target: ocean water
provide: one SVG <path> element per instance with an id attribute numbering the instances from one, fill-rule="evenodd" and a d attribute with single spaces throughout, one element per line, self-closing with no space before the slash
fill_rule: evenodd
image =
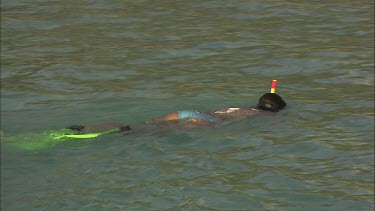
<path id="1" fill-rule="evenodd" d="M 1 210 L 374 210 L 374 3 L 370 1 L 205 1 L 106 1 L 102 0 L 60 1 L 2 0 L 1 5 Z M 107 122 L 126 122 L 136 130 L 146 121 L 179 110 L 210 110 L 230 106 L 256 105 L 258 98 L 269 90 L 271 79 L 277 79 L 279 83 L 276 91 L 288 104 L 287 108 L 277 114 L 258 116 L 217 128 L 152 130 L 128 135 L 110 134 L 87 140 L 72 140 L 47 149 L 33 150 L 21 150 L 8 145 L 8 140 L 17 137 L 22 138 L 75 124 L 99 124 Z"/>

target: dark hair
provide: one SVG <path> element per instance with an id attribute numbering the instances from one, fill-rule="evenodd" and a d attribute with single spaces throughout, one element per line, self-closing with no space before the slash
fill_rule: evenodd
<path id="1" fill-rule="evenodd" d="M 278 95 L 274 93 L 267 93 L 265 94 L 259 98 L 259 102 L 257 106 L 257 108 L 264 110 L 268 110 L 273 112 L 277 112 L 278 110 L 283 109 L 286 105 L 285 101 Z"/>

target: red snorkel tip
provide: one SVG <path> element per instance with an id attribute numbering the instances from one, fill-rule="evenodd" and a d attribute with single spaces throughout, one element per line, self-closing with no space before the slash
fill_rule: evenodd
<path id="1" fill-rule="evenodd" d="M 271 88 L 270 93 L 275 93 L 276 88 L 277 84 L 277 80 L 272 80 Z"/>

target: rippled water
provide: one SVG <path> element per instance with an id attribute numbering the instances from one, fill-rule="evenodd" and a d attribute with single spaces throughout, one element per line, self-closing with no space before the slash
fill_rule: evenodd
<path id="1" fill-rule="evenodd" d="M 157 1 L 60 1 L 2 0 L 1 7 L 1 210 L 274 210 L 374 210 L 374 5 L 372 1 Z M 268 91 L 271 79 L 279 79 L 278 92 L 288 103 L 287 109 L 275 115 L 254 117 L 219 129 L 208 129 L 156 131 L 125 136 L 115 134 L 103 136 L 96 139 L 66 142 L 53 148 L 35 151 L 24 151 L 11 148 L 4 142 L 7 138 L 59 128 L 74 124 L 89 124 L 116 121 L 128 122 L 136 128 L 140 123 L 173 111 L 185 109 L 207 110 L 230 106 L 256 105 L 258 97 Z"/>

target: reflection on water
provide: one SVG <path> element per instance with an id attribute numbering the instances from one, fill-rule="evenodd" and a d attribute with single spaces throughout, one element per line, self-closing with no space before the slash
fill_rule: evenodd
<path id="1" fill-rule="evenodd" d="M 193 1 L 189 2 L 131 1 L 112 2 L 104 1 L 7 1 L 2 1 L 1 74 L 1 139 L 63 127 L 70 125 L 119 121 L 128 122 L 136 127 L 140 123 L 172 111 L 186 109 L 207 110 L 230 106 L 254 105 L 260 95 L 268 91 L 271 79 L 279 79 L 278 92 L 288 103 L 287 109 L 275 115 L 256 117 L 218 129 L 174 130 L 124 136 L 113 134 L 89 141 L 77 141 L 67 142 L 50 149 L 32 152 L 24 152 L 10 148 L 2 141 L 1 166 L 1 210 L 68 209 L 99 210 L 103 209 L 240 210 L 258 209 L 263 210 L 373 210 L 374 194 L 374 53 L 373 4 L 364 1 L 296 2 Z"/>

